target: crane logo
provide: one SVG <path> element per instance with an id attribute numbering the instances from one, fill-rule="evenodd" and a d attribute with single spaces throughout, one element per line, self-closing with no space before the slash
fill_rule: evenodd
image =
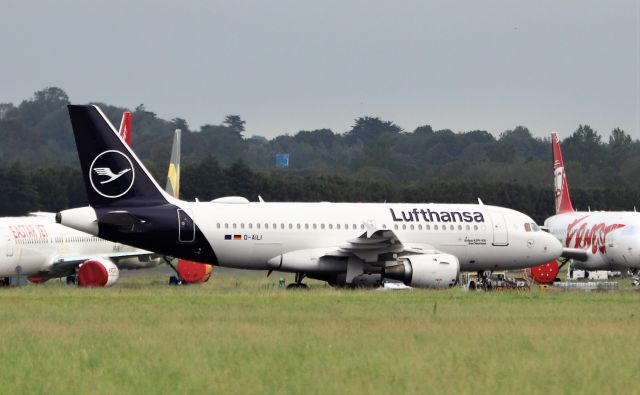
<path id="1" fill-rule="evenodd" d="M 132 188 L 135 178 L 135 173 L 132 162 L 126 155 L 119 151 L 115 150 L 107 150 L 96 156 L 89 169 L 89 177 L 92 188 L 100 195 L 104 197 L 113 199 L 118 198 L 126 194 Z"/>

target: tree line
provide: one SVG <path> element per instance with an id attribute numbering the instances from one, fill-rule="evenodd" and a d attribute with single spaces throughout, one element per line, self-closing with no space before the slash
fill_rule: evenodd
<path id="1" fill-rule="evenodd" d="M 455 132 L 447 129 L 433 130 L 428 124 L 407 132 L 394 122 L 371 116 L 358 117 L 350 129 L 341 133 L 323 129 L 286 134 L 270 139 L 248 134 L 245 121 L 238 115 L 230 114 L 219 124 L 206 124 L 194 131 L 183 118 L 163 120 L 140 104 L 133 111 L 133 147 L 157 179 L 164 180 L 174 129 L 182 129 L 182 190 L 184 198 L 201 200 L 228 195 L 240 195 L 255 200 L 258 194 L 270 201 L 332 201 L 475 202 L 479 196 L 486 204 L 496 204 L 524 211 L 539 221 L 553 211 L 552 180 L 549 138 L 536 138 L 525 126 L 517 126 L 496 136 L 482 130 Z M 18 104 L 0 102 L 0 180 L 6 189 L 0 197 L 0 215 L 15 215 L 39 209 L 53 211 L 87 203 L 66 105 L 70 102 L 67 94 L 60 88 L 48 87 Z M 582 208 L 605 209 L 633 209 L 640 189 L 636 185 L 635 176 L 640 168 L 640 142 L 621 129 L 613 129 L 607 139 L 587 125 L 578 125 L 575 131 L 566 134 L 562 143 L 574 205 Z M 109 119 L 117 125 L 125 108 L 98 103 Z M 276 153 L 289 153 L 290 168 L 275 169 Z"/>

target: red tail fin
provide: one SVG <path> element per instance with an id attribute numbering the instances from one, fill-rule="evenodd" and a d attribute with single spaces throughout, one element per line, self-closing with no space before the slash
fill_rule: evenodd
<path id="1" fill-rule="evenodd" d="M 130 146 L 131 144 L 131 112 L 128 111 L 124 111 L 119 131 L 119 133 L 122 139 Z"/>
<path id="2" fill-rule="evenodd" d="M 555 202 L 556 214 L 570 212 L 574 212 L 570 199 L 569 190 L 564 169 L 562 154 L 559 142 L 558 132 L 552 132 L 551 136 L 553 165 L 554 173 L 555 195 Z"/>

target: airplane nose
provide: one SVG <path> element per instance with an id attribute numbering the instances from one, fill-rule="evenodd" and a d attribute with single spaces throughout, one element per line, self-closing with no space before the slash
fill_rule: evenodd
<path id="1" fill-rule="evenodd" d="M 561 256 L 563 249 L 562 244 L 555 237 L 547 233 L 543 233 L 543 241 L 542 245 L 545 253 L 548 254 L 550 260 L 555 259 Z"/>

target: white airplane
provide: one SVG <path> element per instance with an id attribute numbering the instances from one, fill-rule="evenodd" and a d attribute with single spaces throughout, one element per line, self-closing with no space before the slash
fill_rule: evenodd
<path id="1" fill-rule="evenodd" d="M 114 284 L 119 276 L 119 267 L 139 267 L 149 265 L 155 254 L 120 244 L 107 241 L 60 225 L 54 222 L 54 215 L 41 214 L 26 217 L 10 217 L 0 218 L 0 234 L 4 243 L 0 246 L 0 277 L 5 278 L 18 274 L 30 277 L 33 282 L 43 282 L 52 278 L 65 277 L 76 273 L 76 268 L 80 267 L 77 278 L 82 286 L 109 286 Z"/>
<path id="2" fill-rule="evenodd" d="M 31 282 L 43 282 L 53 278 L 64 277 L 75 274 L 78 267 L 78 278 L 80 285 L 93 286 L 109 286 L 114 284 L 119 276 L 119 268 L 128 269 L 138 269 L 157 265 L 154 254 L 124 245 L 103 240 L 85 233 L 73 230 L 55 223 L 55 214 L 38 212 L 29 216 L 0 218 L 0 270 L 0 276 L 6 284 L 6 278 L 18 274 L 28 277 Z M 130 113 L 124 113 L 119 135 L 126 142 L 131 123 Z"/>
<path id="3" fill-rule="evenodd" d="M 175 257 L 227 267 L 296 273 L 296 286 L 300 287 L 305 277 L 323 280 L 333 285 L 378 285 L 386 279 L 399 280 L 410 286 L 444 288 L 454 286 L 460 270 L 473 271 L 525 268 L 557 258 L 562 253 L 562 246 L 554 237 L 538 228 L 530 217 L 514 210 L 486 205 L 456 204 L 290 203 L 251 203 L 242 198 L 222 199 L 210 202 L 185 202 L 172 197 L 160 188 L 131 149 L 121 141 L 113 127 L 98 107 L 91 105 L 69 105 L 69 111 L 90 206 L 62 211 L 56 215 L 57 222 L 102 238 Z M 105 167 L 116 173 L 129 169 L 123 176 L 108 184 L 99 184 L 103 177 L 95 173 L 98 167 Z"/>
<path id="4" fill-rule="evenodd" d="M 575 211 L 571 202 L 559 140 L 558 133 L 554 131 L 551 136 L 555 187 L 555 203 L 556 215 L 545 220 L 545 228 L 564 245 L 563 257 L 572 258 L 572 267 L 581 270 L 631 270 L 637 278 L 640 267 L 640 213 L 621 211 Z"/>

